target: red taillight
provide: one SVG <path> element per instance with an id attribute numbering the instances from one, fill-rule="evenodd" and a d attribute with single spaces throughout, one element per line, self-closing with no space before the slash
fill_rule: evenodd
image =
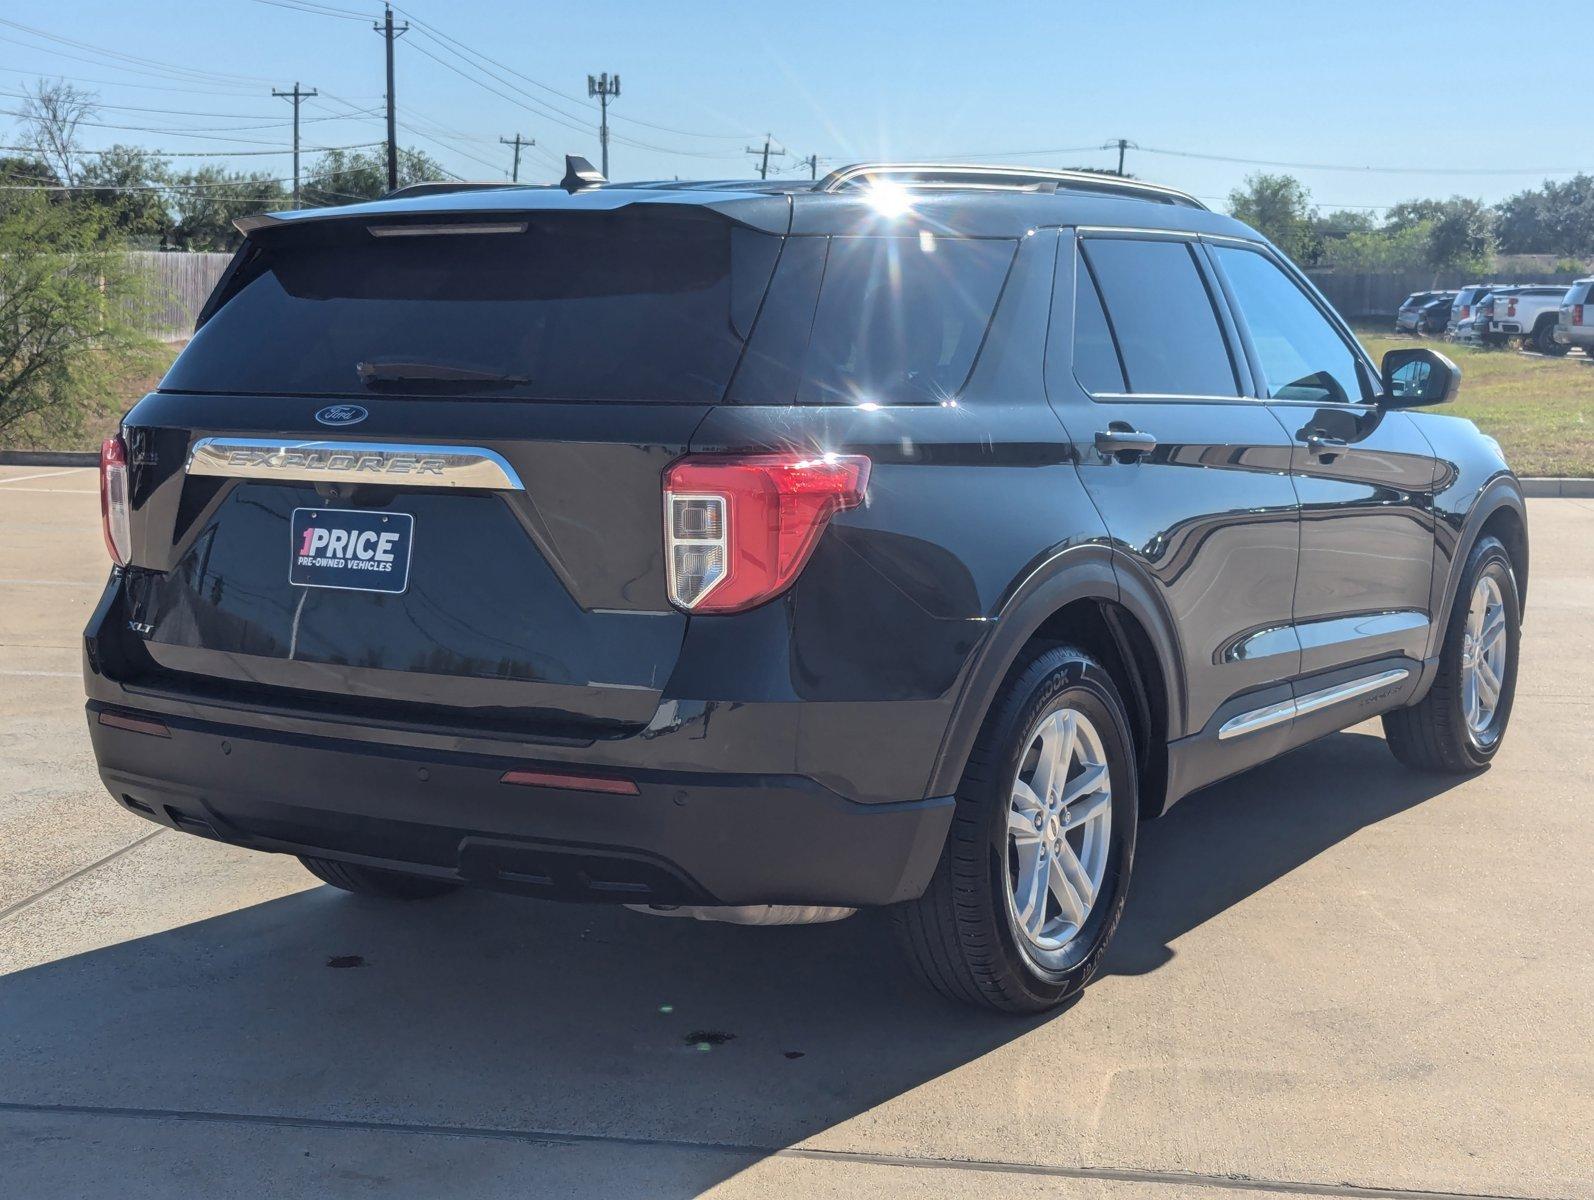
<path id="1" fill-rule="evenodd" d="M 1517 299 L 1513 297 L 1508 302 L 1507 317 L 1515 317 L 1517 309 Z"/>
<path id="2" fill-rule="evenodd" d="M 1584 322 L 1584 305 L 1578 304 L 1573 307 L 1573 324 L 1581 326 Z"/>
<path id="3" fill-rule="evenodd" d="M 125 566 L 130 556 L 129 487 L 126 446 L 120 435 L 105 439 L 102 445 L 100 461 L 100 490 L 103 534 L 108 552 L 116 566 Z"/>
<path id="4" fill-rule="evenodd" d="M 871 461 L 862 455 L 769 454 L 741 456 L 702 456 L 683 459 L 668 467 L 664 483 L 666 559 L 671 603 L 695 612 L 738 612 L 765 602 L 787 588 L 801 571 L 833 513 L 863 503 Z"/>
<path id="5" fill-rule="evenodd" d="M 529 770 L 510 770 L 501 777 L 501 783 L 514 785 L 591 792 L 620 795 L 638 795 L 638 788 L 635 782 L 628 778 Z"/>

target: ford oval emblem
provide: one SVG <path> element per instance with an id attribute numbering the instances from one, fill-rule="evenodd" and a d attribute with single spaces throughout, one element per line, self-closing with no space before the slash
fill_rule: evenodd
<path id="1" fill-rule="evenodd" d="M 334 426 L 344 426 L 356 424 L 366 419 L 369 412 L 362 406 L 349 404 L 327 406 L 315 414 L 315 420 L 323 425 Z"/>

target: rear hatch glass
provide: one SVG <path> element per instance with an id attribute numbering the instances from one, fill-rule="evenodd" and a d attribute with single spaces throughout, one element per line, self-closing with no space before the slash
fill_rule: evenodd
<path id="1" fill-rule="evenodd" d="M 682 209 L 676 216 L 653 206 L 648 213 L 530 214 L 491 223 L 503 231 L 455 233 L 461 225 L 334 220 L 258 232 L 258 248 L 230 287 L 230 298 L 202 328 L 160 385 L 163 391 L 330 396 L 457 393 L 545 400 L 716 403 L 731 377 L 775 262 L 781 239 L 733 224 L 717 214 Z"/>

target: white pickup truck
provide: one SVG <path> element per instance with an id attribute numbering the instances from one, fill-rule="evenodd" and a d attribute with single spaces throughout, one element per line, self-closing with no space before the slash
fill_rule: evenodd
<path id="1" fill-rule="evenodd" d="M 1561 301 L 1567 290 L 1565 285 L 1526 285 L 1496 290 L 1491 297 L 1493 310 L 1490 315 L 1487 333 L 1479 330 L 1485 341 L 1504 342 L 1511 337 L 1521 337 L 1523 346 L 1550 355 L 1565 355 L 1568 347 L 1557 342 L 1554 337 Z"/>

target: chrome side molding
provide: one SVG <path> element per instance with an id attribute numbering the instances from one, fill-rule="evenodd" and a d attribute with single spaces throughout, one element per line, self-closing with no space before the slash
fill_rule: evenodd
<path id="1" fill-rule="evenodd" d="M 218 437 L 205 437 L 193 443 L 185 469 L 189 475 L 280 481 L 380 483 L 389 486 L 438 487 L 524 491 L 524 485 L 513 467 L 498 453 L 481 447 L 422 445 L 376 442 L 311 441 Z"/>
<path id="2" fill-rule="evenodd" d="M 1409 677 L 1409 669 L 1397 668 L 1326 688 L 1298 697 L 1239 714 L 1224 723 L 1219 729 L 1218 738 L 1224 740 L 1259 731 L 1336 704 L 1381 690 Z"/>

